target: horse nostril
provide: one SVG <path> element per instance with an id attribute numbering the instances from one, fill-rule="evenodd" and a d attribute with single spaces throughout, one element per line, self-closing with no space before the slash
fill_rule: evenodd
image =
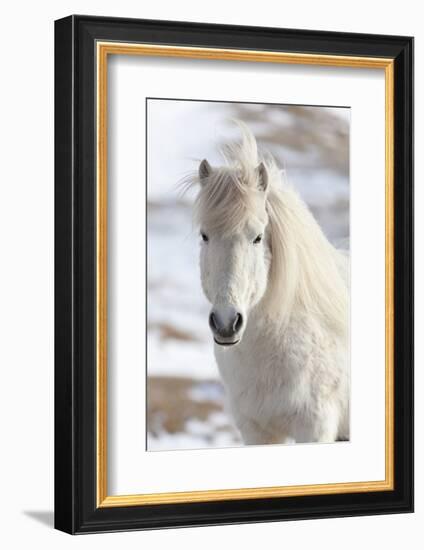
<path id="1" fill-rule="evenodd" d="M 218 328 L 216 323 L 216 319 L 214 313 L 212 312 L 209 317 L 209 324 L 210 328 L 214 331 L 218 331 Z"/>
<path id="2" fill-rule="evenodd" d="M 239 313 L 237 313 L 235 320 L 233 324 L 233 329 L 235 333 L 239 332 L 243 324 L 243 318 L 241 314 Z"/>

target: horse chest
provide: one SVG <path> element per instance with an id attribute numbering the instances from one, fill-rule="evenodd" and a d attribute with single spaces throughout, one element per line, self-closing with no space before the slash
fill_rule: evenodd
<path id="1" fill-rule="evenodd" d="M 269 353 L 259 345 L 254 349 L 240 346 L 237 350 L 217 354 L 217 362 L 228 393 L 228 397 L 232 406 L 241 414 L 247 417 L 255 418 L 267 423 L 295 414 L 299 410 L 303 408 L 308 401 L 309 386 L 308 382 L 309 374 L 307 369 L 298 367 L 294 358 L 288 353 L 281 352 L 277 355 Z"/>

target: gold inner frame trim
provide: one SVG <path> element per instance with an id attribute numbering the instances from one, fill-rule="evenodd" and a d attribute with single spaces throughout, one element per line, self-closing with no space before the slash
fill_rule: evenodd
<path id="1" fill-rule="evenodd" d="M 365 492 L 394 490 L 394 264 L 394 60 L 389 58 L 378 58 L 226 49 L 170 46 L 146 44 L 97 41 L 96 45 L 97 63 L 97 213 L 97 336 L 96 349 L 97 371 L 97 507 L 112 507 L 213 501 Z M 385 436 L 385 480 L 307 485 L 224 489 L 181 492 L 140 494 L 109 496 L 107 492 L 107 63 L 109 55 L 130 55 L 257 62 L 357 68 L 384 69 L 385 73 L 385 269 Z"/>

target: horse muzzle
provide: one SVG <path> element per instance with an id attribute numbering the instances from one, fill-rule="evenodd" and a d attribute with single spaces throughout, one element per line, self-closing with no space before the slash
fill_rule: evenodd
<path id="1" fill-rule="evenodd" d="M 233 346 L 240 342 L 244 328 L 245 323 L 243 314 L 233 306 L 221 306 L 219 307 L 214 307 L 209 316 L 209 325 L 213 334 L 215 343 L 222 346 Z"/>

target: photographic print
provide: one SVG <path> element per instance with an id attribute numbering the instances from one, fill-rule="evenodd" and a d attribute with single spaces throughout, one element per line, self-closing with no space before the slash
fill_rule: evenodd
<path id="1" fill-rule="evenodd" d="M 349 339 L 349 149 L 350 109 L 346 107 L 244 103 L 150 98 L 146 99 L 147 135 L 147 451 L 277 444 L 330 443 L 349 440 L 350 370 Z"/>

